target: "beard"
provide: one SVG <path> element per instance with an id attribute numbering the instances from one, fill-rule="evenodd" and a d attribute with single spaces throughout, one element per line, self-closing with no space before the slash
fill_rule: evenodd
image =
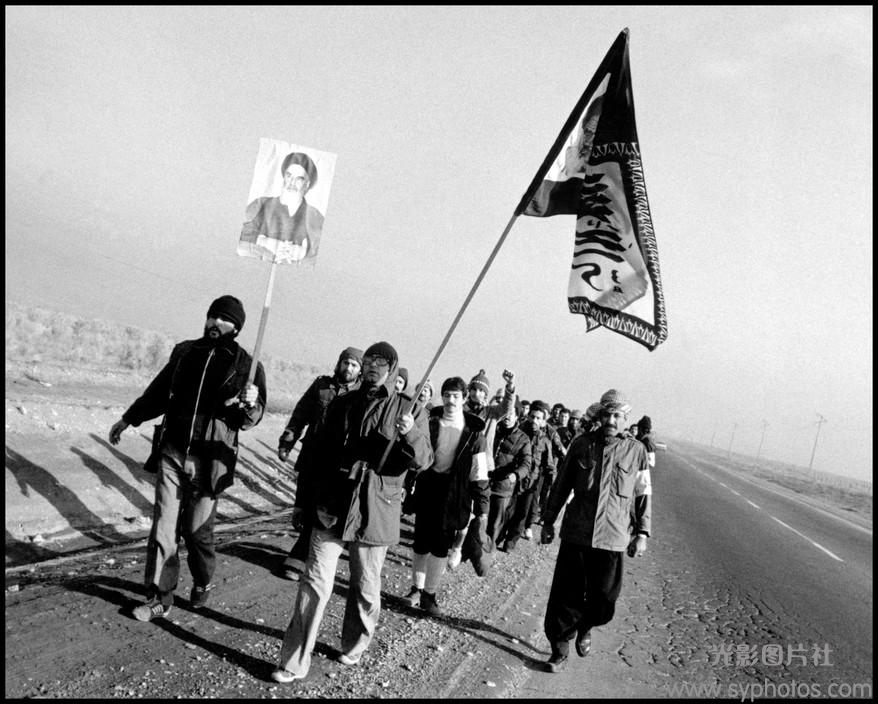
<path id="1" fill-rule="evenodd" d="M 349 384 L 353 382 L 357 377 L 360 372 L 354 372 L 350 370 L 340 370 L 337 375 L 338 381 L 343 384 Z"/>
<path id="2" fill-rule="evenodd" d="M 204 330 L 203 339 L 214 345 L 218 344 L 226 339 L 231 339 L 234 337 L 235 333 L 234 329 L 225 333 L 216 325 L 205 325 Z"/>
<path id="3" fill-rule="evenodd" d="M 304 199 L 304 193 L 293 189 L 288 190 L 284 190 L 279 197 L 279 201 L 287 207 L 292 216 L 298 209 Z"/>

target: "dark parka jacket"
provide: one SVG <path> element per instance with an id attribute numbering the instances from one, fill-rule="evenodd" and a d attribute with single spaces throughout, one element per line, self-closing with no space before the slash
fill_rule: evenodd
<path id="1" fill-rule="evenodd" d="M 418 508 L 425 502 L 432 504 L 442 500 L 441 530 L 459 530 L 466 527 L 471 513 L 478 515 L 487 514 L 489 505 L 488 480 L 470 480 L 474 459 L 477 454 L 486 452 L 486 440 L 483 433 L 486 423 L 480 417 L 464 411 L 464 425 L 451 469 L 447 473 L 439 474 L 428 469 L 418 475 L 416 497 Z M 443 406 L 431 410 L 429 421 L 429 429 L 432 447 L 436 448 L 440 429 L 440 421 L 444 412 Z"/>
<path id="2" fill-rule="evenodd" d="M 308 510 L 313 510 L 316 481 L 313 470 L 317 469 L 319 464 L 315 462 L 315 440 L 323 424 L 330 403 L 336 398 L 359 388 L 360 383 L 358 379 L 348 384 L 341 384 L 335 376 L 321 375 L 315 379 L 297 403 L 279 440 L 280 449 L 291 450 L 302 436 L 301 448 L 294 467 L 298 475 L 294 506 Z M 335 374 L 338 374 L 339 365 L 346 356 L 346 351 L 343 351 L 336 365 Z"/>
<path id="3" fill-rule="evenodd" d="M 553 452 L 551 436 L 546 428 L 536 428 L 530 421 L 520 427 L 531 442 L 532 464 L 530 473 L 519 482 L 517 486 L 518 494 L 530 491 L 539 492 L 545 477 L 549 477 L 550 482 L 554 477 L 556 466 L 556 462 Z"/>
<path id="4" fill-rule="evenodd" d="M 405 435 L 397 435 L 395 431 L 396 418 L 411 406 L 411 398 L 394 390 L 397 365 L 389 367 L 388 380 L 372 395 L 366 385 L 335 399 L 328 408 L 323 427 L 316 439 L 315 460 L 324 467 L 317 480 L 316 500 L 318 525 L 332 530 L 337 537 L 347 541 L 356 541 L 369 545 L 394 545 L 399 542 L 401 504 L 404 479 L 407 470 L 421 471 L 430 465 L 433 460 L 426 415 L 421 411 L 416 412 L 414 427 Z M 395 438 L 387 460 L 378 471 L 380 461 L 390 438 Z"/>
<path id="5" fill-rule="evenodd" d="M 497 496 L 511 497 L 522 480 L 531 474 L 533 461 L 532 456 L 532 445 L 529 436 L 518 426 L 508 428 L 501 423 L 497 428 L 494 444 L 494 469 L 489 473 L 490 485 L 490 493 Z M 516 480 L 506 479 L 511 472 L 516 475 Z"/>
<path id="6" fill-rule="evenodd" d="M 148 420 L 165 415 L 161 449 L 172 448 L 181 453 L 201 459 L 200 475 L 196 478 L 202 491 L 214 497 L 233 484 L 238 448 L 238 432 L 256 426 L 263 416 L 266 400 L 265 374 L 261 362 L 257 366 L 254 382 L 258 389 L 258 397 L 254 408 L 245 408 L 236 403 L 225 405 L 245 388 L 252 357 L 232 339 L 225 337 L 216 342 L 203 338 L 185 341 L 175 345 L 168 362 L 143 393 L 121 417 L 125 422 L 135 427 Z"/>

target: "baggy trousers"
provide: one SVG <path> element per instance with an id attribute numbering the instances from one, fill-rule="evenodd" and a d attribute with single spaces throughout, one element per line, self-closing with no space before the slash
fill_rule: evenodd
<path id="1" fill-rule="evenodd" d="M 373 546 L 355 542 L 346 543 L 315 524 L 312 530 L 311 544 L 303 576 L 300 581 L 292 617 L 285 633 L 279 659 L 279 667 L 302 676 L 309 672 L 312 654 L 326 606 L 332 592 L 338 561 L 344 548 L 349 548 L 350 580 L 342 628 L 341 651 L 352 658 L 358 658 L 369 646 L 380 616 L 381 573 L 388 546 Z"/>
<path id="2" fill-rule="evenodd" d="M 152 527 L 148 541 L 144 581 L 148 598 L 159 598 L 165 607 L 173 604 L 173 593 L 178 583 L 179 573 L 178 544 L 182 535 L 187 548 L 187 562 L 195 584 L 204 587 L 211 583 L 215 568 L 214 529 L 218 499 L 201 491 L 196 480 L 201 464 L 199 459 L 191 456 L 183 457 L 183 453 L 168 447 L 162 454 L 156 480 Z"/>
<path id="3" fill-rule="evenodd" d="M 553 653 L 567 654 L 570 642 L 579 631 L 584 631 L 610 622 L 614 616 L 615 603 L 621 591 L 623 568 L 623 553 L 578 545 L 562 540 L 560 545 L 544 621 L 544 631 L 552 647 Z"/>

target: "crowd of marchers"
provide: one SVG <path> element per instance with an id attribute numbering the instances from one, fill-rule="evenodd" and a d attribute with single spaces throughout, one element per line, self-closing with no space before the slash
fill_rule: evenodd
<path id="1" fill-rule="evenodd" d="M 549 544 L 562 511 L 559 548 L 544 618 L 544 630 L 552 650 L 545 669 L 556 673 L 565 667 L 572 641 L 579 657 L 589 654 L 593 629 L 611 622 L 621 588 L 624 555 L 642 556 L 651 530 L 651 468 L 656 463 L 649 416 L 630 426 L 631 404 L 623 393 L 611 388 L 582 413 L 558 403 L 522 399 L 514 371 L 502 371 L 504 385 L 491 397 L 491 383 L 483 368 L 466 382 L 463 376 L 447 377 L 437 388 L 428 380 L 408 394 L 409 375 L 392 344 L 380 340 L 363 349 L 349 345 L 340 352 L 332 374 L 317 376 L 295 405 L 278 443 L 278 457 L 285 462 L 299 443 L 292 521 L 300 536 L 278 567 L 278 574 L 299 583 L 294 607 L 271 678 L 283 683 L 306 677 L 342 552 L 347 551 L 350 570 L 338 662 L 355 667 L 373 639 L 381 611 L 381 576 L 388 548 L 399 543 L 402 515 L 414 517 L 410 589 L 399 597 L 426 615 L 442 617 L 441 588 L 446 572 L 470 561 L 479 577 L 490 573 L 493 563 L 525 540 Z M 239 299 L 226 294 L 210 304 L 201 337 L 176 344 L 165 366 L 110 430 L 110 443 L 117 444 L 124 430 L 160 416 L 147 466 L 156 472 L 155 500 L 144 575 L 146 601 L 132 607 L 132 617 L 145 622 L 170 614 L 179 577 L 178 543 L 183 538 L 194 585 L 188 600 L 194 610 L 205 606 L 215 585 L 214 530 L 218 497 L 234 480 L 239 432 L 259 424 L 266 404 L 265 372 L 235 340 L 246 318 Z"/>

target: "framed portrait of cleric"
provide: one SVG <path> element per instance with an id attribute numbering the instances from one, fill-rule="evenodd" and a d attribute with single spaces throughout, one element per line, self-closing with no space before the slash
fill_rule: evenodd
<path id="1" fill-rule="evenodd" d="M 315 258 L 319 250 L 336 160 L 335 154 L 278 140 L 261 138 L 237 251 L 239 255 L 280 263 L 291 263 Z"/>

